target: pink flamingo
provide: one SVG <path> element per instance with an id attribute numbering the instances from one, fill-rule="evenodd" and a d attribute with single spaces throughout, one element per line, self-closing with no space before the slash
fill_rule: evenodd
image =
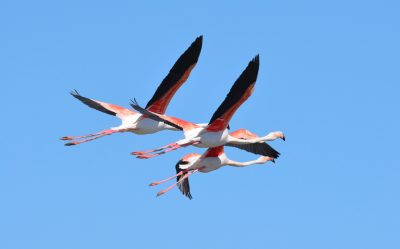
<path id="1" fill-rule="evenodd" d="M 170 130 L 182 130 L 182 128 L 168 121 L 164 122 L 155 121 L 152 119 L 132 110 L 119 106 L 87 98 L 82 96 L 76 91 L 76 90 L 70 94 L 83 103 L 92 108 L 110 115 L 116 116 L 121 120 L 122 124 L 118 127 L 114 127 L 95 133 L 82 136 L 65 136 L 60 139 L 63 140 L 79 140 L 64 144 L 67 146 L 75 145 L 97 139 L 101 137 L 115 133 L 124 132 L 132 132 L 138 134 L 150 134 L 167 129 Z M 146 106 L 146 110 L 160 115 L 164 114 L 170 101 L 176 92 L 188 78 L 193 68 L 194 68 L 198 61 L 202 46 L 202 36 L 199 36 L 179 58 L 175 63 L 167 75 L 163 80 Z"/>
<path id="2" fill-rule="evenodd" d="M 189 176 L 198 172 L 207 173 L 218 169 L 224 166 L 243 167 L 255 164 L 263 164 L 269 161 L 275 162 L 274 157 L 262 156 L 254 160 L 245 162 L 240 162 L 234 161 L 229 159 L 224 152 L 224 146 L 217 146 L 219 147 L 210 148 L 202 155 L 194 153 L 188 154 L 183 157 L 175 166 L 176 174 L 164 180 L 156 182 L 151 183 L 150 186 L 155 186 L 173 179 L 176 178 L 176 182 L 172 185 L 165 189 L 158 192 L 157 197 L 162 195 L 166 193 L 172 189 L 177 185 L 183 195 L 192 200 L 192 196 L 190 192 Z"/>
<path id="3" fill-rule="evenodd" d="M 138 158 L 145 159 L 157 156 L 185 146 L 193 145 L 197 147 L 206 148 L 210 148 L 224 145 L 228 145 L 238 147 L 245 147 L 251 144 L 260 143 L 274 140 L 278 138 L 285 140 L 284 134 L 279 131 L 270 133 L 263 137 L 258 137 L 250 139 L 244 139 L 235 137 L 229 134 L 228 129 L 228 124 L 233 115 L 240 106 L 244 102 L 251 96 L 256 82 L 259 68 L 259 55 L 250 61 L 247 67 L 242 73 L 233 85 L 225 99 L 213 115 L 208 125 L 202 126 L 177 118 L 152 112 L 139 106 L 135 99 L 130 105 L 136 110 L 144 115 L 157 121 L 175 124 L 177 126 L 181 127 L 184 133 L 184 138 L 178 141 L 156 149 L 145 151 L 132 152 L 132 154 L 137 156 Z"/>

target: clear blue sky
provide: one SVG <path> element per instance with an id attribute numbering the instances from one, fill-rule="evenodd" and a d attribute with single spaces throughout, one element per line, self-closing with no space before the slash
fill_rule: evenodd
<path id="1" fill-rule="evenodd" d="M 0 81 L 2 90 L 1 105 L 0 228 L 0 249 L 161 248 L 270 248 L 274 249 L 365 248 L 400 248 L 400 206 L 399 113 L 400 3 L 392 1 L 245 1 L 241 3 L 208 1 L 196 4 L 185 1 L 108 1 L 4 1 L 0 1 Z M 136 97 L 140 103 L 145 104 L 177 58 L 197 36 L 203 34 L 204 38 L 203 50 L 198 63 L 191 76 L 172 101 L 167 113 L 197 122 L 207 122 L 249 60 L 259 52 L 261 57 L 260 72 L 254 94 L 238 111 L 231 122 L 232 129 L 245 127 L 261 135 L 274 130 L 283 130 L 288 140 L 270 143 L 283 154 L 276 164 L 259 165 L 246 168 L 226 168 L 207 174 L 194 175 L 191 180 L 193 200 L 189 201 L 176 190 L 160 198 L 154 198 L 159 188 L 149 188 L 147 183 L 173 175 L 175 162 L 186 153 L 203 151 L 196 148 L 187 148 L 150 160 L 139 160 L 130 155 L 131 151 L 157 147 L 180 138 L 180 133 L 166 132 L 145 136 L 118 134 L 76 147 L 65 147 L 58 138 L 65 135 L 80 135 L 118 125 L 119 121 L 110 116 L 88 108 L 69 95 L 69 91 L 76 88 L 82 95 L 126 106 L 131 98 Z M 233 159 L 241 161 L 253 159 L 254 155 L 230 149 L 226 152 Z"/>

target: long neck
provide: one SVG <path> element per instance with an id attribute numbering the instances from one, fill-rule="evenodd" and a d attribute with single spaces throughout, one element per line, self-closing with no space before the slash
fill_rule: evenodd
<path id="1" fill-rule="evenodd" d="M 229 135 L 229 142 L 235 144 L 244 144 L 257 143 L 262 142 L 275 140 L 277 138 L 274 132 L 270 132 L 270 133 L 263 137 L 257 137 L 250 139 L 240 139 L 233 136 Z"/>
<path id="2" fill-rule="evenodd" d="M 271 132 L 265 136 L 260 138 L 261 141 L 271 141 L 276 139 L 277 137 L 276 138 L 275 132 Z"/>
<path id="3" fill-rule="evenodd" d="M 259 164 L 260 163 L 259 159 L 254 160 L 245 162 L 239 162 L 231 160 L 228 161 L 226 165 L 228 165 L 236 167 L 243 167 L 255 164 Z"/>

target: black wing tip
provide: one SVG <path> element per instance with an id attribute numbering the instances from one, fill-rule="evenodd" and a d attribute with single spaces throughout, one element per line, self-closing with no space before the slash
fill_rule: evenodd
<path id="1" fill-rule="evenodd" d="M 70 92 L 71 95 L 83 103 L 91 108 L 95 109 L 102 112 L 116 117 L 117 113 L 109 109 L 108 109 L 103 106 L 98 102 L 89 98 L 80 95 L 76 89 Z"/>
<path id="2" fill-rule="evenodd" d="M 253 64 L 258 66 L 259 64 L 260 59 L 260 55 L 258 54 L 254 57 L 253 58 L 250 62 L 249 64 Z"/>
<path id="3" fill-rule="evenodd" d="M 201 52 L 203 41 L 203 35 L 200 35 L 195 39 L 183 54 L 182 54 L 174 65 L 174 68 L 178 63 L 180 61 L 185 61 L 191 65 L 197 63 Z"/>
<path id="4" fill-rule="evenodd" d="M 197 37 L 192 43 L 190 47 L 199 47 L 201 49 L 203 41 L 203 35 L 201 35 Z"/>
<path id="5" fill-rule="evenodd" d="M 275 159 L 278 159 L 280 155 L 280 153 L 276 151 L 271 152 L 272 156 L 271 157 Z"/>
<path id="6" fill-rule="evenodd" d="M 69 93 L 73 96 L 76 97 L 81 96 L 76 89 L 74 89 Z"/>
<path id="7" fill-rule="evenodd" d="M 131 102 L 130 103 L 131 107 L 132 105 L 139 106 L 138 102 L 137 102 L 136 98 L 130 99 Z"/>
<path id="8" fill-rule="evenodd" d="M 257 77 L 258 72 L 259 68 L 259 54 L 257 54 L 249 63 L 248 67 L 245 69 L 250 70 L 252 70 L 256 77 Z"/>
<path id="9" fill-rule="evenodd" d="M 181 183 L 179 184 L 179 188 L 183 195 L 187 197 L 187 198 L 191 200 L 193 198 L 190 192 L 189 182 L 188 179 L 186 179 Z"/>
<path id="10" fill-rule="evenodd" d="M 189 192 L 186 196 L 191 200 L 193 198 L 191 194 Z"/>
<path id="11" fill-rule="evenodd" d="M 259 68 L 259 54 L 257 54 L 249 63 L 245 70 L 243 71 L 242 75 L 248 77 L 249 83 L 250 81 L 252 85 L 253 84 L 256 82 L 258 76 Z"/>
<path id="12" fill-rule="evenodd" d="M 93 101 L 79 94 L 79 92 L 75 89 L 69 93 L 71 94 L 71 95 L 77 99 L 83 102 L 91 101 Z"/>
<path id="13" fill-rule="evenodd" d="M 203 41 L 203 35 L 199 35 L 194 42 L 195 43 L 197 44 L 198 43 L 201 45 Z"/>
<path id="14" fill-rule="evenodd" d="M 131 99 L 129 104 L 134 110 L 135 108 L 135 110 L 140 112 L 140 110 L 145 109 L 141 107 L 136 99 L 137 98 L 132 98 L 134 99 Z"/>
<path id="15" fill-rule="evenodd" d="M 280 154 L 280 153 L 271 146 L 268 143 L 264 142 L 264 149 L 265 151 L 268 155 L 269 156 L 275 159 L 279 158 Z"/>
<path id="16" fill-rule="evenodd" d="M 203 40 L 203 36 L 201 35 L 200 34 L 190 46 L 187 50 L 188 53 L 193 55 L 190 56 L 194 59 L 193 63 L 197 63 L 198 60 L 201 52 Z"/>
<path id="17" fill-rule="evenodd" d="M 259 59 L 260 55 L 258 53 L 253 59 L 252 61 L 256 62 L 254 63 L 259 63 Z"/>

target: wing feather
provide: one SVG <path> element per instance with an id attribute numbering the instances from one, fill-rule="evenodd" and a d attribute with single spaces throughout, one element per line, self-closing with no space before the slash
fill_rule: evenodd
<path id="1" fill-rule="evenodd" d="M 166 124 L 176 128 L 180 130 L 186 131 L 192 129 L 200 127 L 199 125 L 183 120 L 178 118 L 160 114 L 155 113 L 143 108 L 139 106 L 136 100 L 132 101 L 131 102 L 131 106 L 137 111 L 142 114 L 147 116 L 147 117 L 156 121 L 165 123 Z"/>
<path id="2" fill-rule="evenodd" d="M 175 63 L 171 69 L 168 74 L 163 80 L 157 89 L 153 96 L 147 104 L 146 109 L 159 114 L 164 114 L 169 103 L 172 98 L 176 92 L 188 78 L 192 70 L 195 66 L 198 61 L 202 46 L 202 36 L 199 36 L 183 54 L 179 58 Z"/>
<path id="3" fill-rule="evenodd" d="M 278 158 L 280 154 L 280 153 L 266 143 L 262 143 L 242 144 L 237 144 L 229 143 L 224 146 L 234 147 L 244 150 L 251 153 L 260 155 L 267 156 L 274 158 Z"/>
<path id="4" fill-rule="evenodd" d="M 273 158 L 278 158 L 280 154 L 279 152 L 278 152 L 269 145 L 266 143 L 241 144 L 239 144 L 227 143 L 226 146 L 235 147 L 255 154 L 272 157 Z M 256 138 L 258 138 L 258 136 L 248 130 L 244 129 L 239 129 L 229 134 L 230 136 L 241 139 L 248 140 Z"/>
<path id="5" fill-rule="evenodd" d="M 186 179 L 179 183 L 178 182 L 178 187 L 179 189 L 182 193 L 184 195 L 190 199 L 192 199 L 192 196 L 190 192 L 189 178 L 186 178 Z M 182 171 L 182 170 L 179 165 L 185 163 L 185 161 L 180 160 L 176 165 L 175 167 L 176 171 L 177 174 Z M 177 177 L 177 183 L 186 173 L 187 175 L 187 172 L 182 175 L 178 176 Z"/>
<path id="6" fill-rule="evenodd" d="M 149 118 L 155 121 L 162 122 L 166 124 L 176 128 L 180 130 L 183 130 L 183 128 L 177 124 L 176 124 L 161 117 L 161 116 L 154 113 L 148 110 L 143 108 L 137 103 L 136 98 L 135 100 L 131 100 L 131 104 L 130 105 L 137 111 L 143 115 L 145 115 Z"/>
<path id="7" fill-rule="evenodd" d="M 222 130 L 227 128 L 229 122 L 235 112 L 241 105 L 245 101 L 251 96 L 255 83 L 257 79 L 259 68 L 259 54 L 253 59 L 251 60 L 246 68 L 235 82 L 228 94 L 222 103 L 215 112 L 210 120 L 209 125 L 207 129 L 211 131 L 215 131 Z"/>
<path id="8" fill-rule="evenodd" d="M 79 100 L 83 103 L 91 108 L 95 109 L 104 113 L 122 118 L 123 116 L 136 114 L 135 113 L 135 112 L 126 108 L 112 104 L 90 99 L 81 95 L 75 90 L 70 93 L 73 97 L 74 97 Z"/>

